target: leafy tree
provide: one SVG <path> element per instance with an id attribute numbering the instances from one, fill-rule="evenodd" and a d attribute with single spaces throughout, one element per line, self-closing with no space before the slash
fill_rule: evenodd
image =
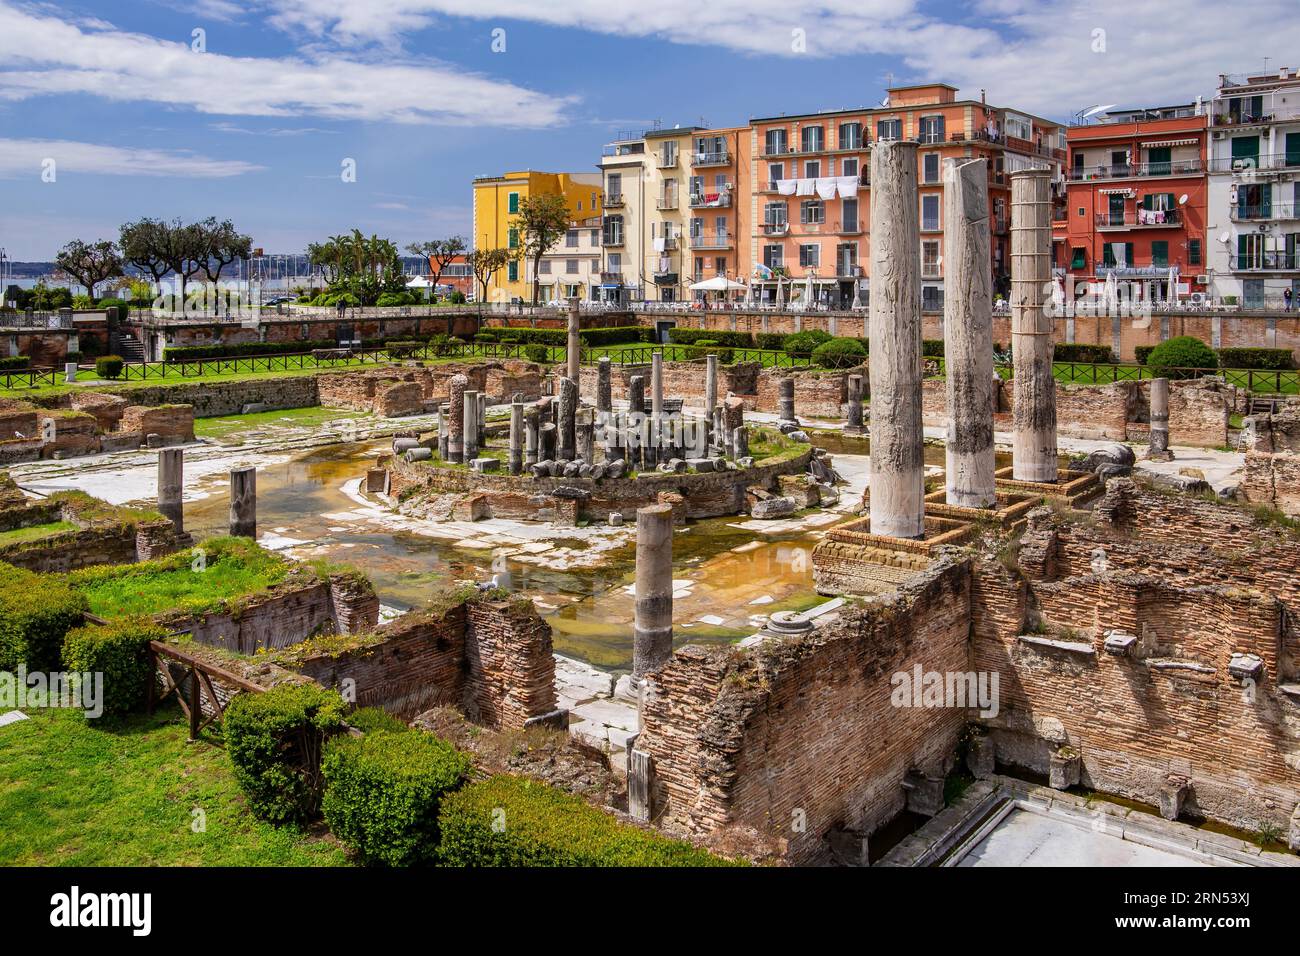
<path id="1" fill-rule="evenodd" d="M 462 236 L 457 235 L 447 238 L 421 243 L 411 243 L 406 248 L 411 255 L 419 256 L 427 260 L 432 284 L 431 301 L 436 301 L 436 291 L 439 279 L 449 264 L 466 251 L 466 239 Z"/>
<path id="2" fill-rule="evenodd" d="M 100 283 L 123 275 L 124 261 L 115 244 L 104 239 L 90 244 L 78 239 L 66 244 L 56 255 L 55 264 L 59 274 L 69 277 L 85 287 L 90 298 L 95 299 L 95 287 Z"/>
<path id="3" fill-rule="evenodd" d="M 150 274 L 156 284 L 160 284 L 170 270 L 163 252 L 171 226 L 160 220 L 144 218 L 120 226 L 119 246 L 126 261 Z"/>
<path id="4" fill-rule="evenodd" d="M 231 220 L 217 221 L 213 216 L 195 225 L 198 231 L 197 242 L 203 246 L 200 265 L 207 279 L 212 282 L 218 282 L 224 269 L 237 261 L 248 259 L 251 255 L 251 237 L 238 232 Z"/>
<path id="5" fill-rule="evenodd" d="M 518 215 L 511 224 L 519 230 L 524 258 L 533 263 L 533 306 L 538 305 L 540 300 L 540 259 L 567 232 L 571 219 L 569 208 L 564 197 L 556 194 L 542 194 L 521 198 Z"/>
<path id="6" fill-rule="evenodd" d="M 494 276 L 514 258 L 514 252 L 508 248 L 477 249 L 468 255 L 467 260 L 480 288 L 478 299 L 481 304 L 486 300 L 488 286 Z"/>

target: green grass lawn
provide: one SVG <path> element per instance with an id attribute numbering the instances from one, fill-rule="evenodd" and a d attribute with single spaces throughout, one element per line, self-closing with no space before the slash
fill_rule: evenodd
<path id="1" fill-rule="evenodd" d="M 195 436 L 201 439 L 221 440 L 249 432 L 271 433 L 278 429 L 298 429 L 322 427 L 337 421 L 367 417 L 362 413 L 349 410 L 314 406 L 308 407 L 259 413 L 195 419 Z"/>
<path id="2" fill-rule="evenodd" d="M 29 709 L 27 719 L 0 729 L 0 866 L 333 866 L 346 864 L 344 852 L 330 837 L 270 826 L 253 818 L 234 779 L 227 754 L 209 728 L 200 742 L 187 744 L 187 723 L 174 703 L 149 716 L 135 715 L 111 731 L 89 726 L 78 711 Z M 196 810 L 202 810 L 204 830 L 196 832 Z"/>
<path id="3" fill-rule="evenodd" d="M 65 521 L 56 521 L 12 530 L 0 533 L 0 548 L 14 544 L 38 540 L 45 537 L 67 531 L 77 530 L 78 525 Z"/>
<path id="4" fill-rule="evenodd" d="M 157 560 L 132 565 L 92 567 L 73 572 L 68 578 L 69 584 L 86 596 L 93 614 L 109 618 L 136 615 L 150 615 L 171 611 L 198 613 L 216 608 L 222 602 L 260 591 L 284 580 L 291 567 L 285 559 L 241 539 L 217 538 L 205 542 L 201 549 L 188 550 Z M 198 550 L 203 550 L 206 567 L 196 571 L 192 565 Z"/>

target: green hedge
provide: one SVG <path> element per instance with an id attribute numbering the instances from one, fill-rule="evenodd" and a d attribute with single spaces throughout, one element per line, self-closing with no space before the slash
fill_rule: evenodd
<path id="1" fill-rule="evenodd" d="M 13 356 L 9 357 L 0 358 L 0 371 L 12 371 L 25 370 L 30 368 L 30 356 Z"/>
<path id="2" fill-rule="evenodd" d="M 945 353 L 944 341 L 941 339 L 937 340 L 923 339 L 922 344 L 922 353 L 923 357 L 938 358 L 944 357 Z"/>
<path id="3" fill-rule="evenodd" d="M 148 642 L 165 640 L 168 632 L 148 618 L 128 618 L 101 625 L 89 625 L 73 629 L 65 636 L 62 649 L 63 666 L 66 670 L 78 673 L 101 673 L 103 677 L 103 712 L 99 719 L 111 722 L 143 707 L 146 702 L 150 682 L 154 677 Z"/>
<path id="4" fill-rule="evenodd" d="M 482 327 L 474 337 L 475 341 L 487 343 L 500 342 L 506 337 L 510 337 L 520 344 L 537 344 L 553 346 L 565 346 L 567 342 L 567 330 L 559 329 L 504 326 L 506 327 Z"/>
<path id="5" fill-rule="evenodd" d="M 118 378 L 121 374 L 125 364 L 124 358 L 114 355 L 99 357 L 95 362 L 95 371 L 98 378 L 114 380 Z"/>
<path id="6" fill-rule="evenodd" d="M 673 327 L 668 330 L 668 337 L 670 344 L 693 345 L 703 340 L 733 348 L 754 348 L 754 341 L 752 335 L 746 332 L 733 332 L 729 331 Z"/>
<path id="7" fill-rule="evenodd" d="M 1228 369 L 1267 370 L 1290 370 L 1295 367 L 1291 350 L 1283 348 L 1256 348 L 1231 347 L 1218 349 L 1217 354 L 1220 368 Z"/>
<path id="8" fill-rule="evenodd" d="M 816 347 L 812 354 L 812 362 L 822 368 L 833 369 L 851 368 L 862 364 L 868 359 L 868 351 L 860 340 L 853 338 L 834 338 Z"/>
<path id="9" fill-rule="evenodd" d="M 1145 365 L 1150 354 L 1154 350 L 1155 346 L 1145 345 L 1138 345 L 1134 347 L 1136 363 L 1141 365 Z"/>
<path id="10" fill-rule="evenodd" d="M 21 664 L 31 671 L 55 671 L 60 669 L 62 647 L 67 633 L 82 624 L 87 607 L 86 599 L 58 577 L 38 574 L 0 562 L 0 670 L 13 671 Z"/>
<path id="11" fill-rule="evenodd" d="M 223 720 L 224 735 L 236 779 L 244 791 L 253 814 L 272 823 L 304 823 L 318 816 L 323 785 L 320 764 L 323 743 L 344 726 L 345 703 L 339 694 L 314 684 L 282 685 L 260 694 L 239 693 L 226 708 Z"/>
<path id="12" fill-rule="evenodd" d="M 689 357 L 694 359 L 703 358 L 711 354 L 717 356 L 717 361 L 721 364 L 731 364 L 734 359 L 734 352 L 732 348 L 722 346 L 718 342 L 705 339 L 700 339 L 693 345 L 686 348 Z"/>
<path id="13" fill-rule="evenodd" d="M 356 851 L 364 862 L 399 867 L 435 861 L 437 855 L 439 802 L 445 794 L 463 784 L 473 767 L 470 757 L 439 738 L 423 732 L 398 732 L 379 730 L 360 737 L 336 737 L 327 743 L 322 766 L 325 788 L 321 811 L 334 835 Z"/>
<path id="14" fill-rule="evenodd" d="M 362 707 L 352 712 L 346 719 L 350 726 L 364 732 L 379 731 L 406 731 L 410 728 L 400 720 L 379 707 Z"/>
<path id="15" fill-rule="evenodd" d="M 1115 359 L 1114 355 L 1110 347 L 1101 345 L 1077 343 L 1055 343 L 1054 348 L 1054 362 L 1073 362 L 1091 364 L 1113 364 Z"/>
<path id="16" fill-rule="evenodd" d="M 318 349 L 331 349 L 339 347 L 333 339 L 287 342 L 251 342 L 218 344 L 199 346 L 172 347 L 164 350 L 164 362 L 176 362 L 269 355 L 280 355 L 306 353 Z"/>
<path id="17" fill-rule="evenodd" d="M 644 343 L 652 343 L 654 338 L 653 329 L 639 326 L 624 326 L 616 327 L 587 329 L 580 332 L 580 338 L 584 347 L 598 347 L 621 344 Z"/>
<path id="18" fill-rule="evenodd" d="M 439 819 L 442 863 L 453 866 L 713 866 L 732 863 L 695 847 L 621 822 L 578 797 L 549 786 L 519 777 L 495 776 L 442 797 Z"/>
<path id="19" fill-rule="evenodd" d="M 549 359 L 548 346 L 540 344 L 529 344 L 524 347 L 524 354 L 527 360 L 539 364 L 546 364 Z"/>
<path id="20" fill-rule="evenodd" d="M 780 351 L 784 351 L 784 341 L 786 337 L 784 334 L 776 333 L 757 333 L 754 337 L 756 347 L 763 350 Z"/>
<path id="21" fill-rule="evenodd" d="M 817 347 L 832 340 L 833 336 L 823 330 L 809 330 L 788 335 L 784 339 L 783 346 L 785 351 L 791 355 L 805 357 L 810 356 Z"/>

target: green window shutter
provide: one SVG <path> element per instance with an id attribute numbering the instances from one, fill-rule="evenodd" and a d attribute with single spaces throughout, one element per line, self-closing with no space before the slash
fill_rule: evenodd
<path id="1" fill-rule="evenodd" d="M 1242 136 L 1232 138 L 1232 159 L 1249 159 L 1258 161 L 1259 151 L 1259 136 Z"/>
<path id="2" fill-rule="evenodd" d="M 1103 248 L 1103 266 L 1112 268 L 1116 266 L 1116 262 L 1114 256 L 1113 247 L 1110 243 L 1106 243 Z"/>
<path id="3" fill-rule="evenodd" d="M 508 264 L 508 280 L 513 282 L 518 280 L 518 261 L 510 261 Z"/>
<path id="4" fill-rule="evenodd" d="M 509 231 L 508 247 L 512 249 L 517 248 L 519 244 L 519 234 L 517 228 L 511 228 Z"/>
<path id="5" fill-rule="evenodd" d="M 1287 133 L 1285 141 L 1285 162 L 1287 166 L 1300 166 L 1300 133 Z"/>
<path id="6" fill-rule="evenodd" d="M 1081 269 L 1086 268 L 1086 250 L 1082 247 L 1074 247 L 1071 265 L 1071 269 Z"/>
<path id="7" fill-rule="evenodd" d="M 1135 265 L 1134 252 L 1134 243 L 1129 242 L 1125 244 L 1125 263 L 1126 267 L 1131 267 Z"/>
<path id="8" fill-rule="evenodd" d="M 1168 241 L 1152 241 L 1152 266 L 1168 266 Z"/>
<path id="9" fill-rule="evenodd" d="M 1168 175 L 1171 171 L 1171 147 L 1159 147 L 1150 149 L 1148 153 L 1149 171 L 1150 175 Z"/>
<path id="10" fill-rule="evenodd" d="M 515 192 L 511 192 L 508 196 L 508 212 L 511 214 L 517 214 L 519 210 L 519 194 Z"/>
<path id="11" fill-rule="evenodd" d="M 1188 251 L 1189 265 L 1201 265 L 1201 241 L 1198 239 L 1190 239 L 1188 242 Z"/>

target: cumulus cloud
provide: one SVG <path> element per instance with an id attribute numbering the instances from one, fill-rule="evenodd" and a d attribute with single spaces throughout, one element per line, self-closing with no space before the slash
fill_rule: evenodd
<path id="1" fill-rule="evenodd" d="M 188 152 L 111 146 L 63 140 L 13 139 L 0 138 L 0 177 L 11 178 L 31 177 L 33 181 L 39 181 L 43 170 L 53 159 L 55 175 L 60 177 L 68 173 L 128 176 L 154 176 L 200 178 L 226 178 L 262 170 L 261 166 L 237 160 L 220 160 Z"/>
<path id="2" fill-rule="evenodd" d="M 306 115 L 342 120 L 542 127 L 562 122 L 572 97 L 553 97 L 437 62 L 403 57 L 370 62 L 342 52 L 276 58 L 238 57 L 216 52 L 193 52 L 188 44 L 118 30 L 99 23 L 73 22 L 0 0 L 0 99 L 13 101 L 54 94 L 90 95 L 116 101 L 151 102 L 208 114 L 276 117 Z"/>

